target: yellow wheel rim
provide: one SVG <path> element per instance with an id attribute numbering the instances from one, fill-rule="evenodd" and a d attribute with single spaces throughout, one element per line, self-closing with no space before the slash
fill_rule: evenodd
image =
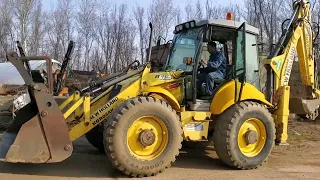
<path id="1" fill-rule="evenodd" d="M 148 161 L 152 160 L 156 158 L 163 152 L 167 145 L 168 141 L 168 130 L 165 124 L 159 118 L 152 116 L 143 116 L 133 122 L 127 133 L 127 143 L 130 153 L 134 156 L 139 159 Z"/>
<path id="2" fill-rule="evenodd" d="M 252 157 L 256 156 L 261 152 L 265 145 L 267 136 L 266 133 L 266 129 L 262 121 L 258 119 L 254 118 L 250 118 L 244 122 L 240 128 L 238 135 L 238 145 L 240 150 L 245 156 Z"/>

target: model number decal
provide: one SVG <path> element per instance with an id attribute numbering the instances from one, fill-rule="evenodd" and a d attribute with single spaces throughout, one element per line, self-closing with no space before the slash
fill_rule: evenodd
<path id="1" fill-rule="evenodd" d="M 161 74 L 160 75 L 156 75 L 155 77 L 156 79 L 165 80 L 170 80 L 173 78 L 169 75 L 165 75 Z"/>
<path id="2" fill-rule="evenodd" d="M 293 63 L 296 52 L 296 51 L 295 47 L 292 47 L 290 51 L 288 56 L 289 56 L 286 66 L 286 68 L 284 76 L 284 81 L 283 85 L 287 86 L 289 81 L 290 76 Z"/>

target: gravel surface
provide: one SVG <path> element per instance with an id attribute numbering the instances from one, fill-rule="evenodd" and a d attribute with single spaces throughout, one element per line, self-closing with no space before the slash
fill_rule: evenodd
<path id="1" fill-rule="evenodd" d="M 290 122 L 289 141 L 290 145 L 286 146 L 276 146 L 269 159 L 263 166 L 256 170 L 242 171 L 230 169 L 224 166 L 217 157 L 213 147 L 209 147 L 205 152 L 197 150 L 193 150 L 186 152 L 182 151 L 173 166 L 162 173 L 154 177 L 143 179 L 164 179 L 187 180 L 196 179 L 207 180 L 218 179 L 222 180 L 227 179 L 247 180 L 282 179 L 299 179 L 303 180 L 310 179 L 320 179 L 320 125 L 315 123 L 299 122 Z M 90 179 L 88 180 L 109 179 L 137 179 L 135 178 L 127 178 L 113 168 L 104 155 L 100 153 L 88 143 L 83 137 L 74 142 L 74 152 L 72 156 L 64 162 L 55 164 L 43 164 L 39 165 L 29 164 L 16 164 L 0 163 L 0 179 L 9 180 L 42 180 L 44 179 L 49 180 Z"/>

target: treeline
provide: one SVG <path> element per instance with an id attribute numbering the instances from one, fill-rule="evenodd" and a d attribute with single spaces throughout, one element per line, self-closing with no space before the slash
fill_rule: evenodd
<path id="1" fill-rule="evenodd" d="M 0 61 L 4 61 L 6 52 L 16 51 L 16 46 L 15 41 L 20 40 L 28 55 L 48 55 L 57 60 L 62 61 L 69 40 L 74 40 L 76 44 L 71 65 L 71 68 L 81 70 L 91 71 L 91 70 L 108 73 L 119 71 L 123 67 L 135 60 L 145 61 L 149 33 L 148 22 L 152 22 L 154 27 L 153 42 L 154 44 L 160 35 L 164 42 L 172 39 L 172 32 L 175 25 L 184 21 L 194 19 L 225 18 L 226 12 L 233 12 L 235 20 L 245 21 L 259 28 L 261 32 L 259 40 L 267 44 L 261 50 L 267 53 L 280 35 L 282 22 L 290 16 L 292 12 L 292 0 L 245 0 L 244 5 L 232 4 L 225 6 L 219 5 L 213 0 L 190 1 L 185 7 L 176 7 L 173 3 L 174 0 L 153 0 L 149 7 L 145 8 L 140 6 L 129 6 L 125 4 L 114 4 L 108 1 L 102 0 L 57 0 L 56 4 L 53 8 L 45 9 L 41 0 L 0 0 Z M 320 24 L 320 1 L 316 0 L 311 0 L 312 5 L 313 21 Z"/>

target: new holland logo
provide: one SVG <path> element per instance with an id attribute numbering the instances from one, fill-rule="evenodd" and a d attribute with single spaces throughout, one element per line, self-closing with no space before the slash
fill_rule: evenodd
<path id="1" fill-rule="evenodd" d="M 282 61 L 283 60 L 279 59 L 275 61 L 276 63 L 276 70 L 279 71 L 281 67 L 282 63 Z"/>

